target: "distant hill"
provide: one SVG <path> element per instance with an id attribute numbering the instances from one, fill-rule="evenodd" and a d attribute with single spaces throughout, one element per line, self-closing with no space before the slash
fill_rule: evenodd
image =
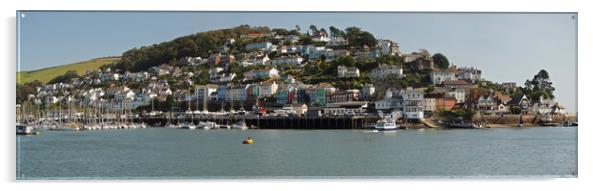
<path id="1" fill-rule="evenodd" d="M 75 70 L 79 75 L 83 75 L 87 70 L 95 70 L 99 68 L 104 65 L 111 64 L 122 59 L 119 57 L 105 57 L 103 58 L 98 58 L 80 62 L 41 69 L 32 71 L 25 71 L 17 72 L 17 84 L 21 84 L 37 80 L 45 84 L 52 79 L 59 75 L 61 75 L 70 70 Z"/>

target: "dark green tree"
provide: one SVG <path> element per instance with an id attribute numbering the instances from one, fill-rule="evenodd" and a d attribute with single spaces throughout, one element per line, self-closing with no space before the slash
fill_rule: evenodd
<path id="1" fill-rule="evenodd" d="M 448 59 L 444 55 L 440 53 L 437 53 L 433 55 L 432 58 L 435 65 L 435 67 L 443 69 L 445 69 L 449 67 L 449 63 Z"/>
<path id="2" fill-rule="evenodd" d="M 534 76 L 532 80 L 527 80 L 525 83 L 525 90 L 531 100 L 539 100 L 540 96 L 546 99 L 553 99 L 554 97 L 553 93 L 555 89 L 552 85 L 549 75 L 547 71 L 542 69 Z"/>
<path id="3" fill-rule="evenodd" d="M 320 32 L 319 31 L 315 25 L 310 25 L 309 28 L 311 30 L 311 34 L 315 36 L 316 35 Z"/>
<path id="4" fill-rule="evenodd" d="M 77 78 L 81 77 L 77 74 L 77 72 L 73 70 L 70 70 L 65 73 L 66 74 L 60 75 L 52 79 L 48 82 L 48 84 L 63 83 L 69 82 L 72 78 Z"/>

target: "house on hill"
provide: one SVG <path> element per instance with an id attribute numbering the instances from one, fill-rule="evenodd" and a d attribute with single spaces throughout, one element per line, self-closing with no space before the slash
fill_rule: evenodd
<path id="1" fill-rule="evenodd" d="M 388 78 L 397 79 L 402 79 L 403 77 L 403 70 L 401 66 L 395 65 L 384 65 L 384 64 L 370 71 L 369 76 L 372 79 L 384 79 Z"/>
<path id="2" fill-rule="evenodd" d="M 360 72 L 358 68 L 354 67 L 337 66 L 337 76 L 338 78 L 342 78 L 359 77 L 360 76 Z"/>
<path id="3" fill-rule="evenodd" d="M 403 58 L 404 63 L 406 63 L 410 68 L 411 69 L 415 71 L 418 70 L 430 69 L 434 69 L 434 62 L 430 55 L 428 51 L 424 49 L 420 49 L 418 52 L 414 52 L 408 55 L 405 55 Z"/>
<path id="4" fill-rule="evenodd" d="M 449 67 L 451 68 L 443 69 L 433 69 L 430 74 L 430 78 L 432 83 L 435 84 L 441 84 L 446 81 L 455 81 L 457 80 L 456 76 L 457 72 L 457 69 L 454 67 Z"/>

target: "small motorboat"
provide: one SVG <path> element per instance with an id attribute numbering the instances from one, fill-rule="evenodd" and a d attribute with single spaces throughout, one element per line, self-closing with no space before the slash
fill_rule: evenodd
<path id="1" fill-rule="evenodd" d="M 242 120 L 236 123 L 231 126 L 234 129 L 239 129 L 243 130 L 248 129 L 248 127 L 245 122 L 246 121 Z"/>
<path id="2" fill-rule="evenodd" d="M 39 131 L 34 130 L 34 128 L 33 127 L 21 124 L 17 124 L 16 127 L 16 135 L 38 135 L 39 133 Z"/>
<path id="3" fill-rule="evenodd" d="M 465 121 L 461 118 L 458 118 L 452 121 L 452 122 L 448 124 L 448 128 L 457 129 L 470 129 L 481 128 L 475 124 L 471 122 L 467 122 Z"/>
<path id="4" fill-rule="evenodd" d="M 399 126 L 395 123 L 393 122 L 379 121 L 374 126 L 375 129 L 380 131 L 391 130 L 395 130 L 399 129 Z"/>
<path id="5" fill-rule="evenodd" d="M 254 139 L 253 141 L 252 137 L 248 137 L 244 140 L 243 140 L 242 144 L 254 144 Z"/>

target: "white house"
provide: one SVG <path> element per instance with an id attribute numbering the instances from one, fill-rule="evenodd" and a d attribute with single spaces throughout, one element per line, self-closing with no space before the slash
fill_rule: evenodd
<path id="1" fill-rule="evenodd" d="M 283 57 L 274 58 L 271 63 L 271 64 L 275 65 L 288 64 L 298 65 L 302 63 L 303 62 L 303 58 L 298 56 L 281 56 Z"/>
<path id="2" fill-rule="evenodd" d="M 332 39 L 331 37 L 327 44 L 327 46 L 343 46 L 348 44 L 348 42 L 345 38 L 341 37 L 333 37 Z"/>
<path id="3" fill-rule="evenodd" d="M 370 72 L 369 77 L 372 79 L 381 79 L 390 78 L 399 79 L 403 78 L 403 70 L 401 66 L 395 65 L 384 65 L 384 64 L 374 69 Z"/>
<path id="4" fill-rule="evenodd" d="M 337 66 L 337 73 L 339 78 L 356 77 L 358 77 L 360 76 L 360 72 L 358 68 L 354 67 Z"/>
<path id="5" fill-rule="evenodd" d="M 224 83 L 232 81 L 236 76 L 236 74 L 232 73 L 228 73 L 230 74 L 221 74 L 216 78 L 211 79 L 211 82 L 214 83 Z"/>
<path id="6" fill-rule="evenodd" d="M 533 104 L 531 108 L 532 109 L 531 113 L 537 115 L 558 114 L 562 114 L 562 115 L 566 114 L 566 110 L 555 101 L 552 99 L 545 99 L 541 96 L 540 98 L 537 102 Z"/>
<path id="7" fill-rule="evenodd" d="M 270 78 L 274 79 L 275 78 L 279 78 L 279 72 L 277 69 L 273 68 L 265 70 L 257 70 L 246 72 L 244 73 L 245 78 L 249 79 L 266 78 Z"/>
<path id="8" fill-rule="evenodd" d="M 319 33 L 319 34 L 312 37 L 312 41 L 321 42 L 329 42 L 330 40 L 330 38 L 328 37 L 326 33 L 322 32 Z"/>
<path id="9" fill-rule="evenodd" d="M 329 115 L 343 115 L 351 113 L 359 114 L 360 113 L 364 113 L 367 107 L 368 103 L 369 102 L 344 102 L 340 103 L 327 103 L 325 107 L 324 108 L 324 114 Z"/>
<path id="10" fill-rule="evenodd" d="M 465 101 L 466 94 L 464 89 L 460 88 L 456 88 L 452 89 L 448 89 L 445 93 L 445 94 L 452 96 L 456 99 L 456 103 L 464 103 Z"/>
<path id="11" fill-rule="evenodd" d="M 259 89 L 258 96 L 259 97 L 268 97 L 273 95 L 277 92 L 278 88 L 278 86 L 275 82 L 275 81 L 270 82 L 272 83 L 260 83 L 258 86 L 258 91 Z"/>
<path id="12" fill-rule="evenodd" d="M 254 65 L 266 65 L 270 59 L 267 54 L 265 56 L 261 57 L 256 57 L 249 60 L 249 62 L 253 64 Z"/>
<path id="13" fill-rule="evenodd" d="M 462 67 L 464 68 L 459 68 L 458 71 L 457 75 L 459 79 L 461 79 L 472 82 L 473 83 L 481 79 L 481 70 L 471 67 L 470 68 L 466 67 Z"/>
<path id="14" fill-rule="evenodd" d="M 403 111 L 404 105 L 403 99 L 397 98 L 386 98 L 379 100 L 374 103 L 375 105 L 375 109 L 381 111 L 389 112 L 390 111 Z"/>
<path id="15" fill-rule="evenodd" d="M 268 42 L 251 43 L 246 45 L 245 48 L 248 50 L 256 49 L 265 50 L 270 50 L 272 45 L 272 43 L 268 41 Z"/>
<path id="16" fill-rule="evenodd" d="M 406 90 L 401 93 L 402 96 L 404 101 L 404 114 L 408 120 L 409 119 L 419 120 L 424 117 L 424 94 L 421 92 L 417 91 L 410 87 L 409 86 Z"/>
<path id="17" fill-rule="evenodd" d="M 458 72 L 453 68 L 449 68 L 447 69 L 434 69 L 431 71 L 430 78 L 434 85 L 435 84 L 440 84 L 444 82 L 444 81 L 448 81 L 457 80 L 456 76 L 456 72 Z"/>

